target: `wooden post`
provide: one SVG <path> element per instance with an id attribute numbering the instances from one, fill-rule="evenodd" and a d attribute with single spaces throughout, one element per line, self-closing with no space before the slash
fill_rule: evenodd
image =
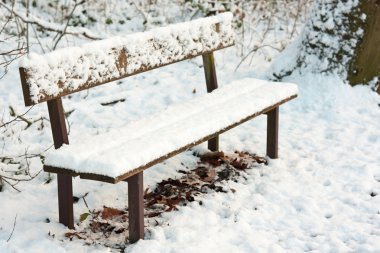
<path id="1" fill-rule="evenodd" d="M 73 200 L 72 181 L 72 177 L 67 175 L 57 174 L 58 192 L 59 221 L 61 223 L 72 229 L 74 228 L 73 209 Z M 69 144 L 67 130 L 66 128 L 64 112 L 61 97 L 53 100 L 47 101 L 52 133 L 55 147 L 57 149 L 64 144 Z"/>
<path id="2" fill-rule="evenodd" d="M 205 75 L 207 90 L 209 93 L 218 88 L 214 59 L 213 52 L 211 52 L 202 55 L 203 62 Z M 208 143 L 208 149 L 212 151 L 218 151 L 219 149 L 219 136 L 217 136 L 207 141 L 209 142 Z"/>
<path id="3" fill-rule="evenodd" d="M 279 107 L 277 107 L 267 112 L 267 152 L 266 150 L 267 156 L 268 156 L 273 159 L 279 158 L 278 157 L 278 140 L 279 120 Z"/>
<path id="4" fill-rule="evenodd" d="M 144 205 L 143 176 L 143 172 L 139 172 L 139 173 L 132 176 L 127 179 L 128 185 L 128 202 L 129 224 L 129 243 L 135 243 L 140 239 L 144 239 Z"/>

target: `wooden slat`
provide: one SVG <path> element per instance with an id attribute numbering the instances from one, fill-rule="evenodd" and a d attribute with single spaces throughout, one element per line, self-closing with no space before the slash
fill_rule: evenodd
<path id="1" fill-rule="evenodd" d="M 92 82 L 94 81 L 83 83 L 79 88 L 74 90 L 64 89 L 58 94 L 54 96 L 43 94 L 40 99 L 36 102 L 32 101 L 30 97 L 30 90 L 29 86 L 27 82 L 28 76 L 28 70 L 24 68 L 19 68 L 24 98 L 25 106 L 29 106 L 51 100 L 84 90 L 104 84 L 115 81 L 145 72 L 162 67 L 176 63 L 182 61 L 191 59 L 198 56 L 202 55 L 204 53 L 200 53 L 195 55 L 189 55 L 180 60 L 171 62 L 166 64 L 162 64 L 151 68 L 144 67 L 130 74 L 121 75 L 115 78 L 109 78 L 105 81 L 97 82 Z M 229 47 L 235 44 L 230 44 L 232 45 L 218 47 L 215 51 Z M 205 53 L 210 53 L 214 51 L 209 51 Z"/>
<path id="2" fill-rule="evenodd" d="M 23 67 L 19 68 L 25 103 L 28 106 L 50 100 L 97 86 L 161 67 L 185 60 L 189 59 L 234 45 L 234 40 L 232 32 L 226 33 L 220 30 L 221 25 L 226 26 L 231 26 L 231 23 L 215 23 L 210 26 L 218 35 L 220 40 L 212 43 L 203 45 L 203 38 L 194 37 L 193 42 L 202 44 L 201 48 L 193 49 L 187 48 L 181 43 L 185 43 L 177 36 L 178 45 L 183 48 L 183 52 L 179 52 L 175 50 L 170 51 L 170 47 L 166 45 L 168 43 L 155 33 L 149 34 L 150 38 L 146 44 L 142 45 L 147 47 L 146 53 L 150 52 L 151 48 L 155 49 L 151 52 L 161 52 L 166 58 L 158 63 L 154 62 L 140 62 L 138 57 L 134 56 L 130 56 L 129 51 L 133 51 L 134 44 L 130 49 L 127 41 L 125 45 L 114 48 L 110 48 L 104 51 L 104 55 L 108 55 L 112 60 L 104 66 L 111 66 L 114 71 L 102 73 L 97 73 L 95 62 L 88 65 L 80 65 L 84 58 L 88 63 L 96 55 L 91 51 L 85 51 L 68 59 L 77 62 L 74 66 L 65 68 L 61 65 L 52 67 L 48 64 L 34 64 L 29 63 L 28 68 Z M 47 91 L 42 88 L 37 89 L 39 93 L 32 97 L 31 90 L 35 90 L 40 83 L 36 80 L 51 81 L 52 88 Z M 91 73 L 87 80 L 81 80 L 79 76 L 75 76 L 75 69 L 83 69 L 87 70 L 83 73 Z M 54 77 L 50 80 L 44 76 L 57 72 L 64 72 L 65 82 L 64 84 L 58 76 Z M 72 55 L 71 48 L 65 48 L 60 50 L 60 55 L 63 55 L 66 50 L 68 55 Z M 76 88 L 69 88 L 64 85 L 71 82 L 76 82 Z M 127 66 L 133 66 L 136 64 L 141 67 L 139 69 L 129 70 Z M 183 34 L 190 34 L 190 28 L 184 28 L 180 26 L 183 30 Z M 44 55 L 41 59 L 48 61 L 49 57 Z M 85 46 L 91 48 L 93 44 L 90 43 Z M 51 90 L 56 91 L 50 95 Z M 95 81 L 93 76 L 98 76 Z M 199 25 L 200 30 L 203 27 Z M 34 85 L 34 89 L 30 88 Z M 58 64 L 60 63 L 57 58 Z M 201 24 L 200 22 L 195 24 Z"/>
<path id="3" fill-rule="evenodd" d="M 268 112 L 288 101 L 297 97 L 297 95 L 293 95 L 277 103 L 251 115 L 227 126 L 219 131 L 210 135 L 204 137 L 196 141 L 186 145 L 178 149 L 171 152 L 164 156 L 158 158 L 146 164 L 115 178 L 107 176 L 97 174 L 87 173 L 77 173 L 71 170 L 64 168 L 49 166 L 44 165 L 44 171 L 54 173 L 58 173 L 67 174 L 73 176 L 79 176 L 84 179 L 87 179 L 112 183 L 117 183 L 126 179 L 148 168 L 165 160 L 178 154 L 191 148 L 215 137 L 239 125 L 260 115 Z"/>

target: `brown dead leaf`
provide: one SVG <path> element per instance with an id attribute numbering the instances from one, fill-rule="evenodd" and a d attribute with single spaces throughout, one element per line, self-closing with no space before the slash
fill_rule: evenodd
<path id="1" fill-rule="evenodd" d="M 152 193 L 150 191 L 149 193 L 149 188 L 146 188 L 144 192 L 144 199 L 146 199 L 150 197 Z"/>
<path id="2" fill-rule="evenodd" d="M 151 212 L 150 214 L 149 212 L 147 216 L 150 218 L 158 216 L 163 212 Z"/>
<path id="3" fill-rule="evenodd" d="M 215 181 L 216 177 L 216 173 L 215 169 L 211 169 L 207 171 L 207 177 L 203 178 L 202 181 L 206 182 L 210 182 Z"/>
<path id="4" fill-rule="evenodd" d="M 235 158 L 237 159 L 232 160 L 230 164 L 235 168 L 238 170 L 246 170 L 248 166 L 248 163 L 243 160 L 245 159 L 239 159 Z"/>
<path id="5" fill-rule="evenodd" d="M 178 196 L 171 198 L 167 198 L 166 201 L 167 205 L 171 206 L 175 206 L 178 205 L 181 200 L 181 198 L 180 198 Z"/>
<path id="6" fill-rule="evenodd" d="M 90 224 L 90 228 L 93 233 L 102 232 L 104 234 L 109 234 L 116 228 L 115 226 L 108 223 L 109 222 L 92 221 Z"/>
<path id="7" fill-rule="evenodd" d="M 220 151 L 216 151 L 212 152 L 208 152 L 200 155 L 199 156 L 201 160 L 204 159 L 218 159 L 224 157 L 224 152 Z"/>
<path id="8" fill-rule="evenodd" d="M 224 153 L 222 152 L 216 151 L 218 152 L 210 152 L 200 155 L 200 159 L 202 163 L 206 163 L 214 167 L 220 166 L 221 165 L 223 161 Z"/>
<path id="9" fill-rule="evenodd" d="M 101 218 L 104 219 L 111 219 L 115 217 L 124 215 L 126 213 L 125 211 L 114 208 L 104 206 L 103 210 L 101 212 Z"/>
<path id="10" fill-rule="evenodd" d="M 86 238 L 79 233 L 81 232 L 68 232 L 63 235 L 67 238 L 74 239 L 72 238 L 77 237 L 79 239 L 84 239 Z"/>

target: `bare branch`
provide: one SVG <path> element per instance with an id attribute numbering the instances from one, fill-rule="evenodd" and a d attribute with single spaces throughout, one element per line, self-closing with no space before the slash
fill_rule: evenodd
<path id="1" fill-rule="evenodd" d="M 284 49 L 274 47 L 274 46 L 267 44 L 269 45 L 263 45 L 255 47 L 251 50 L 243 57 L 235 69 L 234 71 L 235 73 L 240 66 L 248 57 L 250 55 L 253 53 L 254 53 L 260 49 L 265 47 L 269 47 L 278 51 L 280 52 Z"/>
<path id="2" fill-rule="evenodd" d="M 3 26 L 0 31 L 0 34 L 3 32 L 6 26 L 10 21 L 12 19 L 12 15 L 10 15 L 7 19 L 4 25 Z M 11 10 L 12 9 L 11 13 L 13 13 L 14 6 L 16 1 L 13 1 L 12 4 Z"/>
<path id="3" fill-rule="evenodd" d="M 9 242 L 14 232 L 16 224 L 17 217 L 17 213 L 14 220 L 13 228 L 11 233 L 8 239 L 7 238 L 7 242 Z"/>
<path id="4" fill-rule="evenodd" d="M 29 15 L 29 17 L 26 17 L 25 15 L 14 10 L 5 4 L 0 1 L 0 6 L 4 7 L 5 8 L 10 12 L 12 13 L 24 22 L 24 23 L 29 24 L 33 24 L 38 26 L 48 31 L 63 33 L 65 26 L 58 24 L 47 22 L 39 18 L 32 15 Z M 85 28 L 74 27 L 68 26 L 66 29 L 65 34 L 73 35 L 78 36 L 82 36 L 86 38 L 94 40 L 99 40 L 104 38 L 100 36 L 95 34 L 89 30 Z"/>
<path id="5" fill-rule="evenodd" d="M 20 54 L 13 58 L 8 60 L 6 58 L 5 62 L 1 62 L 0 65 L 0 66 L 4 65 L 4 73 L 0 75 L 0 79 L 2 79 L 8 72 L 8 66 L 14 61 L 24 55 L 22 54 Z"/>
<path id="6" fill-rule="evenodd" d="M 11 183 L 2 176 L 0 176 L 2 178 L 2 182 L 3 181 L 9 185 L 15 190 L 18 192 L 22 192 L 20 190 L 15 187 L 15 185 L 18 183 L 14 184 Z"/>
<path id="7" fill-rule="evenodd" d="M 3 52 L 0 51 L 0 55 L 17 55 L 26 53 L 24 52 L 19 52 L 22 50 L 26 50 L 26 47 L 23 47 L 19 48 L 13 49 L 9 51 Z"/>
<path id="8" fill-rule="evenodd" d="M 35 106 L 31 106 L 27 111 L 20 115 L 17 115 L 16 117 L 9 121 L 1 125 L 0 124 L 0 128 L 6 126 L 19 119 L 21 119 L 25 121 L 25 119 L 27 123 L 31 121 L 27 121 L 23 116 L 24 116 Z"/>
<path id="9" fill-rule="evenodd" d="M 31 23 L 31 27 L 39 44 L 43 53 L 45 53 L 45 50 L 41 42 L 37 33 L 37 32 L 32 24 Z"/>
<path id="10" fill-rule="evenodd" d="M 293 38 L 294 32 L 295 34 L 297 24 L 301 11 L 301 0 L 298 0 L 297 9 L 296 15 L 294 21 L 291 33 L 290 34 L 290 38 Z"/>
<path id="11" fill-rule="evenodd" d="M 85 1 L 78 2 L 76 0 L 74 6 L 72 10 L 67 18 L 67 20 L 66 24 L 64 28 L 57 39 L 55 43 L 54 42 L 53 50 L 55 50 L 59 42 L 66 33 L 68 26 L 70 21 L 73 16 L 73 14 L 76 8 L 80 5 L 84 3 Z"/>
<path id="12" fill-rule="evenodd" d="M 140 7 L 138 5 L 135 1 L 136 0 L 132 0 L 132 2 L 136 9 L 144 18 L 144 24 L 147 24 L 149 20 L 149 15 Z"/>
<path id="13" fill-rule="evenodd" d="M 40 169 L 36 174 L 32 176 L 30 175 L 29 174 L 29 178 L 16 178 L 3 175 L 0 175 L 1 178 L 6 182 L 12 186 L 13 186 L 20 182 L 27 182 L 32 180 L 38 176 L 42 171 L 42 169 Z M 12 184 L 8 181 L 6 180 L 10 180 L 18 182 L 16 184 Z M 21 191 L 17 189 L 17 191 L 18 191 L 20 192 Z"/>
<path id="14" fill-rule="evenodd" d="M 13 158 L 17 158 L 24 158 L 22 157 L 28 158 L 41 157 L 43 153 L 47 152 L 50 149 L 55 145 L 53 144 L 48 147 L 49 148 L 44 149 L 41 153 L 35 154 L 30 153 L 28 154 L 24 154 L 16 156 L 12 156 L 14 157 L 12 158 L 10 157 L 0 157 L 1 160 L 13 160 Z"/>
<path id="15" fill-rule="evenodd" d="M 26 35 L 27 52 L 29 55 L 29 25 L 27 22 L 26 27 L 26 32 L 25 37 Z M 29 13 L 30 1 L 28 0 L 26 2 L 27 7 L 26 5 L 26 17 L 29 18 Z"/>

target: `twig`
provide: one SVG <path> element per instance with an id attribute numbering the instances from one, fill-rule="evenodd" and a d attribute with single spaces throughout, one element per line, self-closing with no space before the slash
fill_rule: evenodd
<path id="1" fill-rule="evenodd" d="M 141 8 L 138 5 L 134 0 L 132 0 L 132 2 L 134 5 L 136 9 L 144 18 L 144 24 L 148 24 L 149 19 L 149 15 Z"/>
<path id="2" fill-rule="evenodd" d="M 22 178 L 24 179 L 17 178 L 13 178 L 8 176 L 0 175 L 1 179 L 2 177 L 4 181 L 8 180 L 10 180 L 18 182 L 27 182 L 32 180 L 41 173 L 42 169 L 40 170 L 33 176 L 30 176 L 29 174 L 29 178 Z M 10 181 L 6 182 L 10 184 L 10 182 L 8 182 Z M 20 190 L 16 190 L 19 191 L 20 193 Z M 15 183 L 14 185 L 16 185 Z"/>
<path id="3" fill-rule="evenodd" d="M 26 154 L 15 156 L 12 157 L 14 158 L 8 157 L 0 157 L 0 160 L 5 159 L 21 158 L 24 157 L 28 158 L 28 159 L 36 157 L 40 157 L 41 155 L 42 154 L 49 150 L 50 149 L 55 145 L 53 144 L 51 145 L 40 153 L 38 154 Z"/>
<path id="4" fill-rule="evenodd" d="M 290 38 L 293 38 L 293 36 L 296 30 L 296 26 L 298 21 L 301 10 L 301 0 L 298 0 L 297 11 L 295 19 L 293 25 L 292 30 L 290 36 Z"/>
<path id="5" fill-rule="evenodd" d="M 4 160 L 9 160 L 8 164 L 9 163 L 16 164 L 20 164 L 20 162 L 13 163 L 14 159 L 15 158 L 19 158 L 24 157 L 26 162 L 26 168 L 24 169 L 28 178 L 16 178 L 8 176 L 2 175 L 0 175 L 0 179 L 1 179 L 6 183 L 12 187 L 14 189 L 19 192 L 22 192 L 14 186 L 18 184 L 18 183 L 23 182 L 27 182 L 32 180 L 38 176 L 42 171 L 42 169 L 39 170 L 35 175 L 31 175 L 30 170 L 30 164 L 28 159 L 32 158 L 37 157 L 43 158 L 42 152 L 43 153 L 50 149 L 50 148 L 54 146 L 52 145 L 46 149 L 39 154 L 28 154 L 26 149 L 24 154 L 22 155 L 17 156 L 13 157 L 0 157 L 1 162 L 4 162 Z M 11 181 L 16 181 L 16 183 L 11 183 Z"/>
<path id="6" fill-rule="evenodd" d="M 31 15 L 29 15 L 29 17 L 24 16 L 24 15 L 13 10 L 8 6 L 0 1 L 0 6 L 4 7 L 5 8 L 19 18 L 22 22 L 30 24 L 34 24 L 48 31 L 62 33 L 64 29 L 65 28 L 60 25 L 56 24 L 47 22 Z M 103 39 L 101 36 L 93 34 L 92 32 L 87 29 L 83 28 L 71 27 L 72 26 L 66 28 L 66 34 L 75 35 L 77 36 L 80 35 L 86 38 L 94 40 L 98 40 Z"/>
<path id="7" fill-rule="evenodd" d="M 8 71 L 8 67 L 12 62 L 21 57 L 25 54 L 25 51 L 21 51 L 24 49 L 23 45 L 19 45 L 18 48 L 4 53 L 0 53 L 0 56 L 2 56 L 4 60 L 3 62 L 0 62 L 0 66 L 4 67 L 3 68 L 3 74 L 1 74 L 0 79 L 1 79 L 6 75 Z M 16 51 L 19 50 L 19 52 L 17 53 L 12 53 Z"/>
<path id="8" fill-rule="evenodd" d="M 88 194 L 88 192 L 84 194 L 81 198 L 83 199 L 84 203 L 87 208 L 90 214 L 91 213 L 93 212 L 89 209 L 89 207 L 85 199 L 85 198 Z"/>
<path id="9" fill-rule="evenodd" d="M 68 117 L 65 117 L 65 120 L 67 123 L 68 128 L 67 135 L 70 135 L 71 129 L 71 125 L 68 119 Z"/>
<path id="10" fill-rule="evenodd" d="M 263 45 L 256 47 L 255 47 L 243 57 L 235 69 L 234 72 L 236 72 L 242 63 L 247 59 L 249 55 L 257 51 L 262 48 L 267 47 L 269 47 L 276 50 L 280 52 L 282 49 L 274 47 L 274 46 L 267 44 L 269 45 Z"/>
<path id="11" fill-rule="evenodd" d="M 11 183 L 7 180 L 6 180 L 4 176 L 0 176 L 4 182 L 11 186 L 12 188 L 18 192 L 22 192 L 20 190 L 15 187 L 15 185 L 18 183 L 14 184 Z"/>
<path id="12" fill-rule="evenodd" d="M 28 56 L 29 54 L 29 25 L 30 24 L 26 23 L 26 37 L 27 51 Z M 26 17 L 29 18 L 29 14 L 30 0 L 27 0 L 26 3 L 27 4 L 26 9 Z"/>
<path id="13" fill-rule="evenodd" d="M 42 169 L 39 170 L 36 174 L 32 176 L 30 172 L 30 164 L 28 159 L 35 157 L 36 156 L 28 156 L 28 152 L 27 154 L 28 149 L 28 147 L 25 151 L 24 155 L 23 155 L 25 159 L 26 165 L 26 169 L 25 167 L 26 173 L 26 175 L 30 178 L 22 178 L 24 179 L 17 178 L 13 178 L 8 176 L 0 175 L 0 178 L 6 179 L 18 182 L 25 181 L 25 182 L 33 180 L 35 178 L 41 173 Z M 14 159 L 12 158 L 8 159 L 11 161 Z M 42 153 L 38 155 L 41 157 L 41 156 Z M 7 158 L 2 158 L 2 160 L 5 159 Z M 46 151 L 45 149 L 44 153 Z M 8 182 L 9 184 L 11 183 L 9 182 Z M 13 187 L 15 185 L 14 183 Z"/>
<path id="14" fill-rule="evenodd" d="M 67 18 L 67 21 L 63 30 L 61 31 L 59 36 L 54 44 L 53 49 L 54 50 L 55 50 L 59 42 L 66 33 L 69 23 L 72 17 L 74 12 L 77 7 L 85 2 L 84 0 L 79 2 L 75 1 L 73 2 L 75 2 L 74 6 L 69 15 Z"/>
<path id="15" fill-rule="evenodd" d="M 36 31 L 33 25 L 31 23 L 31 27 L 39 44 L 43 53 L 45 54 L 45 51 L 42 44 Z"/>
<path id="16" fill-rule="evenodd" d="M 4 65 L 6 69 L 7 69 L 7 68 L 12 62 L 21 57 L 25 54 L 23 53 L 24 54 L 19 54 L 15 56 L 15 57 L 8 60 L 7 60 L 5 56 L 3 56 L 5 59 L 5 61 L 0 63 L 0 67 L 2 65 Z"/>
<path id="17" fill-rule="evenodd" d="M 0 128 L 10 124 L 20 118 L 20 119 L 24 120 L 22 119 L 26 119 L 22 116 L 25 116 L 34 106 L 34 105 L 32 106 L 24 113 L 20 115 L 18 115 L 13 119 L 1 125 L 0 124 Z M 28 120 L 27 122 L 29 122 Z"/>
<path id="18" fill-rule="evenodd" d="M 0 55 L 8 55 L 6 56 L 11 55 L 18 55 L 23 53 L 21 52 L 14 53 L 14 52 L 24 50 L 28 48 L 26 47 L 22 47 L 20 48 L 12 49 L 12 50 L 5 52 L 0 52 Z"/>
<path id="19" fill-rule="evenodd" d="M 13 228 L 11 233 L 8 239 L 7 238 L 7 242 L 9 242 L 14 232 L 16 224 L 17 217 L 17 213 L 14 220 Z"/>
<path id="20" fill-rule="evenodd" d="M 31 178 L 30 170 L 30 166 L 27 156 L 28 147 L 27 149 L 26 147 L 25 152 L 25 156 L 26 166 L 26 170 L 27 176 L 28 174 Z M 39 174 L 38 172 L 37 174 Z"/>
<path id="21" fill-rule="evenodd" d="M 0 31 L 0 34 L 3 32 L 6 26 L 12 18 L 12 15 L 10 15 L 3 26 Z M 13 1 L 12 6 L 11 10 L 12 9 L 13 12 L 14 6 L 16 1 Z"/>
<path id="22" fill-rule="evenodd" d="M 1 192 L 4 185 L 2 178 L 0 176 L 0 192 Z"/>

